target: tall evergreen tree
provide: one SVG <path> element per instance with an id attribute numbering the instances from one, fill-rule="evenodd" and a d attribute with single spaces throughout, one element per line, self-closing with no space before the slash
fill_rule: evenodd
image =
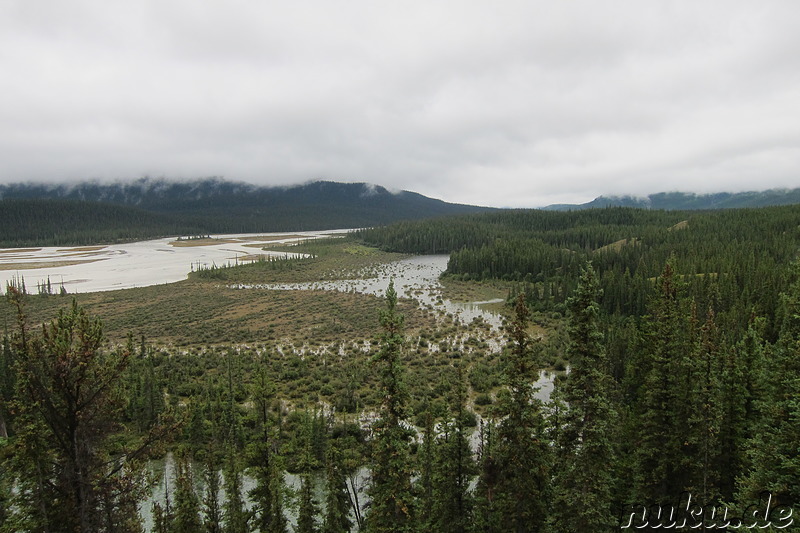
<path id="1" fill-rule="evenodd" d="M 171 529 L 173 533 L 197 533 L 200 529 L 201 525 L 200 514 L 200 503 L 194 489 L 194 483 L 191 466 L 189 458 L 186 454 L 182 454 L 177 460 L 176 465 L 176 476 L 175 499 L 174 517 Z"/>
<path id="2" fill-rule="evenodd" d="M 245 507 L 242 491 L 242 474 L 239 462 L 235 455 L 235 451 L 229 451 L 226 461 L 224 476 L 225 500 L 223 504 L 223 528 L 225 533 L 248 533 L 249 529 L 249 514 Z"/>
<path id="3" fill-rule="evenodd" d="M 508 393 L 499 401 L 498 409 L 500 420 L 496 434 L 497 442 L 494 456 L 497 469 L 497 480 L 494 493 L 495 506 L 502 531 L 521 533 L 538 532 L 546 521 L 550 497 L 550 476 L 551 456 L 550 445 L 547 438 L 541 401 L 535 397 L 532 376 L 537 367 L 536 355 L 541 346 L 541 339 L 531 340 L 527 331 L 529 311 L 521 294 L 516 301 L 514 316 L 509 328 L 511 346 L 506 371 Z"/>
<path id="4" fill-rule="evenodd" d="M 476 471 L 465 426 L 466 404 L 466 389 L 459 361 L 455 381 L 452 385 L 450 404 L 451 408 L 450 419 L 445 423 L 436 443 L 436 458 L 433 477 L 434 493 L 432 504 L 432 530 L 444 533 L 460 533 L 468 530 L 472 524 L 474 502 L 468 487 Z"/>
<path id="5" fill-rule="evenodd" d="M 301 485 L 298 497 L 298 516 L 296 533 L 317 533 L 317 518 L 319 511 L 317 503 L 314 499 L 312 473 L 317 465 L 314 449 L 315 432 L 314 428 L 316 417 L 312 418 L 306 411 L 303 425 L 299 439 L 303 448 L 298 466 L 301 472 Z"/>
<path id="6" fill-rule="evenodd" d="M 339 444 L 334 441 L 329 444 L 326 457 L 326 502 L 322 533 L 345 533 L 350 532 L 353 524 L 349 516 L 350 506 L 351 506 L 346 483 L 346 479 Z"/>
<path id="7" fill-rule="evenodd" d="M 221 486 L 221 479 L 217 455 L 218 451 L 211 447 L 207 450 L 204 468 L 205 493 L 203 500 L 203 525 L 206 533 L 222 533 L 222 511 L 219 498 L 219 493 Z"/>
<path id="8" fill-rule="evenodd" d="M 762 333 L 765 320 L 753 317 L 743 337 L 732 350 L 728 350 L 724 355 L 721 382 L 721 398 L 720 403 L 723 416 L 719 434 L 720 456 L 718 470 L 721 474 L 720 483 L 720 492 L 723 501 L 734 501 L 737 479 L 742 478 L 748 470 L 747 445 L 748 439 L 756 433 L 759 419 L 755 404 L 761 399 L 763 383 L 762 379 L 765 368 L 765 348 Z"/>
<path id="9" fill-rule="evenodd" d="M 403 380 L 403 368 L 401 360 L 404 341 L 403 332 L 404 318 L 397 311 L 397 295 L 392 281 L 386 291 L 386 309 L 381 312 L 380 321 L 383 331 L 380 340 L 380 348 L 373 360 L 378 367 L 381 392 L 383 397 L 379 419 L 373 425 L 371 484 L 369 488 L 370 505 L 366 519 L 366 529 L 371 533 L 406 533 L 414 530 L 414 517 L 409 450 L 410 430 L 406 427 L 407 407 L 407 394 Z"/>
<path id="10" fill-rule="evenodd" d="M 694 352 L 694 332 L 696 328 L 686 301 L 679 295 L 679 282 L 673 258 L 667 262 L 657 282 L 657 294 L 650 305 L 650 314 L 645 321 L 642 342 L 638 349 L 639 372 L 643 380 L 637 400 L 634 428 L 637 446 L 635 452 L 636 491 L 634 495 L 635 500 L 651 503 L 671 503 L 688 485 L 687 447 L 691 440 L 686 422 L 691 414 L 691 406 L 684 400 L 689 397 L 693 376 L 689 373 L 692 367 L 687 365 Z"/>
<path id="11" fill-rule="evenodd" d="M 713 308 L 709 307 L 705 322 L 700 328 L 699 337 L 695 349 L 695 358 L 693 362 L 692 382 L 689 386 L 691 393 L 687 401 L 693 405 L 693 412 L 688 420 L 689 432 L 689 443 L 692 447 L 694 468 L 690 469 L 687 488 L 706 505 L 718 504 L 720 496 L 720 436 L 723 413 L 721 373 L 722 373 L 722 348 Z"/>
<path id="12" fill-rule="evenodd" d="M 498 479 L 498 467 L 496 455 L 496 448 L 493 437 L 494 431 L 494 424 L 481 421 L 480 428 L 480 438 L 478 450 L 478 479 L 474 495 L 475 507 L 472 531 L 486 533 L 502 533 L 500 510 L 495 498 Z"/>
<path id="13" fill-rule="evenodd" d="M 577 289 L 568 302 L 569 312 L 569 343 L 566 356 L 570 363 L 570 372 L 557 382 L 555 395 L 565 403 L 558 416 L 556 451 L 555 488 L 552 521 L 554 530 L 566 533 L 581 531 L 600 533 L 614 529 L 615 523 L 612 507 L 616 413 L 612 400 L 612 384 L 600 326 L 600 310 L 599 303 L 601 292 L 597 276 L 589 263 L 584 269 Z"/>
<path id="14" fill-rule="evenodd" d="M 319 511 L 318 507 L 314 498 L 313 489 L 313 482 L 310 474 L 303 474 L 301 477 L 301 484 L 299 494 L 297 527 L 295 529 L 295 533 L 317 533 L 317 518 Z"/>
<path id="15" fill-rule="evenodd" d="M 267 359 L 261 359 L 254 374 L 251 393 L 254 409 L 254 424 L 256 428 L 256 435 L 254 441 L 248 444 L 248 455 L 250 471 L 255 480 L 255 486 L 250 490 L 249 495 L 254 504 L 255 524 L 260 533 L 270 532 L 275 512 L 273 505 L 275 498 L 272 492 L 275 464 L 275 449 L 277 445 L 269 414 L 269 407 L 274 398 L 275 389 L 267 370 Z"/>
<path id="16" fill-rule="evenodd" d="M 432 527 L 435 520 L 434 509 L 435 484 L 434 466 L 436 459 L 435 455 L 436 449 L 436 418 L 430 400 L 426 397 L 423 403 L 423 424 L 422 441 L 417 453 L 417 467 L 419 471 L 419 478 L 416 483 L 418 517 L 417 518 L 418 525 L 420 530 L 427 530 Z"/>
<path id="17" fill-rule="evenodd" d="M 742 480 L 739 490 L 739 503 L 758 501 L 760 493 L 764 491 L 771 493 L 775 505 L 796 505 L 800 500 L 800 450 L 797 445 L 800 440 L 800 388 L 800 261 L 792 264 L 792 281 L 781 300 L 782 320 L 780 335 L 765 374 L 764 398 L 757 403 L 759 422 L 747 445 L 747 450 L 751 464 L 751 471 Z"/>

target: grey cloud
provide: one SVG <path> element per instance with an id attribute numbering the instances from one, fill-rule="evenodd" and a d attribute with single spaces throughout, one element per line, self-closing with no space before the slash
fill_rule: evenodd
<path id="1" fill-rule="evenodd" d="M 535 206 L 608 194 L 646 194 L 666 189 L 721 190 L 793 185 L 798 161 L 800 90 L 795 60 L 800 49 L 800 5 L 777 1 L 644 2 L 616 0 L 608 2 L 408 2 L 389 4 L 361 1 L 334 4 L 312 0 L 287 3 L 155 1 L 128 2 L 11 2 L 0 7 L 0 92 L 0 181 L 135 178 L 145 174 L 181 178 L 215 175 L 258 183 L 283 184 L 321 178 L 371 182 L 462 202 L 510 206 Z"/>

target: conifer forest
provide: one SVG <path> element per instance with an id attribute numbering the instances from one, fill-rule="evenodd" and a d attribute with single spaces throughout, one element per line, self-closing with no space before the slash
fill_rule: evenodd
<path id="1" fill-rule="evenodd" d="M 308 256 L 196 268 L 180 283 L 105 293 L 67 294 L 19 282 L 6 286 L 0 308 L 0 533 L 25 532 L 289 533 L 606 533 L 619 530 L 800 531 L 800 205 L 709 211 L 667 211 L 620 207 L 570 211 L 498 210 L 392 223 L 296 246 Z M 414 255 L 449 255 L 441 281 L 444 298 L 488 301 L 499 322 L 464 321 L 411 299 L 395 281 L 378 297 L 345 290 L 263 288 L 259 284 L 371 278 L 389 263 Z M 184 230 L 174 219 L 150 218 L 140 238 Z M 90 236 L 81 229 L 73 244 L 86 244 Z M 140 217 L 128 211 L 107 216 Z"/>

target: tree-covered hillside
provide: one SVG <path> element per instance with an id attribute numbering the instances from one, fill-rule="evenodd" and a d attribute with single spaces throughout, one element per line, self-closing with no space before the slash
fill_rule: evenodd
<path id="1" fill-rule="evenodd" d="M 680 210 L 695 210 L 749 208 L 796 204 L 800 202 L 800 189 L 773 189 L 762 191 L 752 191 L 736 193 L 726 192 L 703 194 L 676 192 L 663 192 L 640 197 L 627 195 L 621 196 L 600 196 L 589 202 L 582 204 L 556 204 L 545 207 L 546 210 L 575 210 L 610 207 L 635 207 L 647 209 Z"/>
<path id="2" fill-rule="evenodd" d="M 3 228 L 0 246 L 60 244 L 81 244 L 191 233 L 195 234 L 294 231 L 364 227 L 391 222 L 486 210 L 480 207 L 452 204 L 406 191 L 391 192 L 382 187 L 359 183 L 315 182 L 293 187 L 261 187 L 215 179 L 181 182 L 143 179 L 135 182 L 114 184 L 85 183 L 72 185 L 21 184 L 0 186 L 0 222 Z"/>

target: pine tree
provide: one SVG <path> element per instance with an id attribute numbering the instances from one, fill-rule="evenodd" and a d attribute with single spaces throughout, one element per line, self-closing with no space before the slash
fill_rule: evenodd
<path id="1" fill-rule="evenodd" d="M 345 533 L 351 530 L 353 523 L 349 517 L 350 503 L 339 445 L 333 442 L 329 444 L 326 459 L 326 510 L 322 529 L 322 533 Z"/>
<path id="2" fill-rule="evenodd" d="M 634 499 L 652 504 L 672 502 L 688 485 L 691 468 L 687 464 L 688 452 L 685 448 L 691 441 L 686 421 L 690 417 L 691 407 L 684 400 L 690 396 L 689 388 L 693 382 L 690 363 L 694 348 L 694 333 L 697 329 L 692 314 L 681 297 L 673 258 L 667 262 L 657 283 L 658 293 L 650 305 L 651 315 L 645 320 L 642 346 L 638 346 L 639 372 L 643 376 L 635 413 L 635 469 L 636 477 Z"/>
<path id="3" fill-rule="evenodd" d="M 169 480 L 169 473 L 167 467 L 163 473 L 164 485 L 164 507 L 158 502 L 153 502 L 152 510 L 154 525 L 154 533 L 171 533 L 174 519 L 174 514 L 170 496 L 171 490 Z"/>
<path id="4" fill-rule="evenodd" d="M 219 499 L 219 493 L 221 485 L 221 479 L 216 450 L 210 447 L 206 454 L 206 459 L 204 467 L 205 493 L 203 500 L 203 525 L 206 533 L 222 533 L 222 511 Z"/>
<path id="5" fill-rule="evenodd" d="M 545 433 L 545 425 L 541 402 L 535 397 L 532 382 L 532 373 L 535 369 L 535 350 L 540 349 L 540 338 L 532 342 L 527 333 L 529 311 L 521 294 L 516 301 L 514 318 L 508 331 L 512 345 L 506 370 L 508 393 L 499 401 L 498 410 L 500 420 L 496 435 L 497 440 L 494 455 L 497 471 L 497 480 L 494 491 L 494 505 L 502 531 L 521 533 L 535 532 L 541 529 L 546 519 L 550 493 L 550 448 Z"/>
<path id="6" fill-rule="evenodd" d="M 200 516 L 200 506 L 198 498 L 194 490 L 194 484 L 190 461 L 187 455 L 183 455 L 178 458 L 176 465 L 176 478 L 175 499 L 174 518 L 171 530 L 174 533 L 197 533 L 200 529 L 201 525 Z"/>
<path id="7" fill-rule="evenodd" d="M 434 531 L 445 533 L 460 533 L 468 530 L 472 522 L 474 502 L 468 487 L 476 470 L 464 423 L 466 412 L 466 389 L 459 361 L 455 381 L 452 386 L 450 420 L 445 423 L 436 443 L 436 458 L 433 477 L 434 493 L 432 500 L 432 524 Z"/>
<path id="8" fill-rule="evenodd" d="M 283 471 L 279 461 L 273 459 L 273 465 L 271 469 L 270 482 L 270 493 L 272 497 L 272 501 L 270 506 L 272 510 L 272 516 L 267 533 L 288 533 L 288 526 L 286 518 L 284 514 L 284 502 L 286 491 L 286 485 L 284 479 Z"/>
<path id="9" fill-rule="evenodd" d="M 318 464 L 314 455 L 315 435 L 314 426 L 316 421 L 306 411 L 305 419 L 299 439 L 303 448 L 298 465 L 301 473 L 301 485 L 299 493 L 298 514 L 296 533 L 317 533 L 317 517 L 319 513 L 317 503 L 314 498 L 311 474 Z"/>
<path id="10" fill-rule="evenodd" d="M 223 504 L 223 529 L 225 533 L 248 533 L 249 529 L 249 514 L 245 508 L 242 492 L 242 474 L 239 463 L 234 454 L 236 452 L 229 452 L 226 462 L 224 473 L 225 500 Z"/>
<path id="11" fill-rule="evenodd" d="M 764 397 L 757 404 L 759 422 L 747 445 L 747 452 L 752 465 L 749 474 L 742 479 L 739 490 L 740 503 L 758 501 L 760 493 L 766 491 L 772 495 L 774 505 L 795 505 L 800 499 L 800 450 L 797 445 L 800 440 L 800 369 L 800 261 L 792 264 L 792 282 L 781 298 L 782 321 L 779 339 L 773 350 L 772 359 L 765 374 Z"/>
<path id="12" fill-rule="evenodd" d="M 379 369 L 379 379 L 383 398 L 380 417 L 373 425 L 371 483 L 369 490 L 371 501 L 366 520 L 367 530 L 371 533 L 401 533 L 413 531 L 414 527 L 413 497 L 411 485 L 411 472 L 409 450 L 410 431 L 405 425 L 407 395 L 403 381 L 403 367 L 401 361 L 403 342 L 403 316 L 396 311 L 397 296 L 391 281 L 386 293 L 387 308 L 380 313 L 380 321 L 383 331 L 380 341 L 381 346 L 373 360 Z"/>
<path id="13" fill-rule="evenodd" d="M 129 363 L 130 348 L 105 351 L 102 322 L 89 316 L 74 300 L 69 311 L 61 311 L 57 319 L 42 327 L 41 334 L 30 334 L 24 321 L 23 294 L 9 287 L 9 296 L 18 310 L 19 328 L 13 344 L 17 357 L 15 365 L 17 379 L 15 395 L 16 423 L 14 469 L 20 483 L 19 511 L 43 528 L 85 532 L 101 532 L 109 525 L 107 517 L 112 516 L 116 531 L 139 528 L 136 504 L 144 495 L 138 473 L 143 467 L 140 458 L 162 435 L 154 430 L 146 441 L 111 460 L 111 438 L 119 429 L 125 406 L 123 379 Z"/>
<path id="14" fill-rule="evenodd" d="M 720 462 L 720 435 L 723 415 L 721 372 L 722 350 L 713 308 L 709 307 L 705 323 L 700 329 L 700 334 L 696 347 L 696 353 L 690 388 L 691 394 L 687 401 L 693 404 L 693 413 L 688 420 L 690 445 L 694 456 L 694 468 L 690 469 L 691 474 L 687 488 L 707 506 L 719 502 L 721 473 L 718 469 Z"/>
<path id="15" fill-rule="evenodd" d="M 419 478 L 417 482 L 417 507 L 419 511 L 417 518 L 420 530 L 427 530 L 433 527 L 434 518 L 434 485 L 435 481 L 434 471 L 436 444 L 436 434 L 435 430 L 436 420 L 430 401 L 426 398 L 423 405 L 423 427 L 422 442 L 417 454 L 417 464 L 419 472 Z"/>
<path id="16" fill-rule="evenodd" d="M 612 511 L 614 444 L 616 412 L 611 402 L 611 380 L 600 327 L 599 306 L 601 291 L 597 277 L 590 264 L 584 268 L 577 290 L 568 302 L 569 312 L 569 343 L 566 356 L 570 363 L 570 373 L 557 382 L 555 395 L 565 403 L 558 416 L 555 480 L 556 485 L 552 521 L 554 530 L 566 533 L 581 531 L 601 532 L 614 530 L 615 520 Z"/>
<path id="17" fill-rule="evenodd" d="M 318 531 L 316 518 L 319 513 L 318 507 L 314 499 L 313 492 L 313 484 L 310 474 L 303 474 L 301 477 L 301 485 L 299 494 L 298 513 L 298 519 L 295 533 L 315 533 Z"/>
<path id="18" fill-rule="evenodd" d="M 248 445 L 248 455 L 250 471 L 256 482 L 254 487 L 250 490 L 249 495 L 254 504 L 255 525 L 260 533 L 265 533 L 271 530 L 276 511 L 272 508 L 276 497 L 272 494 L 276 456 L 274 449 L 277 445 L 269 414 L 270 403 L 274 400 L 274 387 L 267 370 L 267 360 L 260 360 L 255 373 L 251 392 L 251 396 L 254 406 L 254 422 L 256 429 L 256 440 Z M 278 517 L 279 523 L 283 519 Z"/>
<path id="19" fill-rule="evenodd" d="M 493 437 L 494 425 L 481 420 L 480 429 L 480 438 L 478 450 L 478 479 L 475 491 L 475 507 L 472 531 L 476 532 L 495 533 L 501 533 L 500 524 L 501 520 L 495 500 L 495 494 L 497 483 L 498 470 L 495 455 L 495 449 Z"/>
<path id="20" fill-rule="evenodd" d="M 733 501 L 736 493 L 737 478 L 742 478 L 748 470 L 748 460 L 746 452 L 747 440 L 757 432 L 758 414 L 755 407 L 762 394 L 762 376 L 765 368 L 764 343 L 761 333 L 764 328 L 764 320 L 753 317 L 743 337 L 732 350 L 727 351 L 724 356 L 721 381 L 724 385 L 721 389 L 721 398 L 720 403 L 723 417 L 720 428 L 720 456 L 718 470 L 721 474 L 720 485 L 722 501 Z"/>

